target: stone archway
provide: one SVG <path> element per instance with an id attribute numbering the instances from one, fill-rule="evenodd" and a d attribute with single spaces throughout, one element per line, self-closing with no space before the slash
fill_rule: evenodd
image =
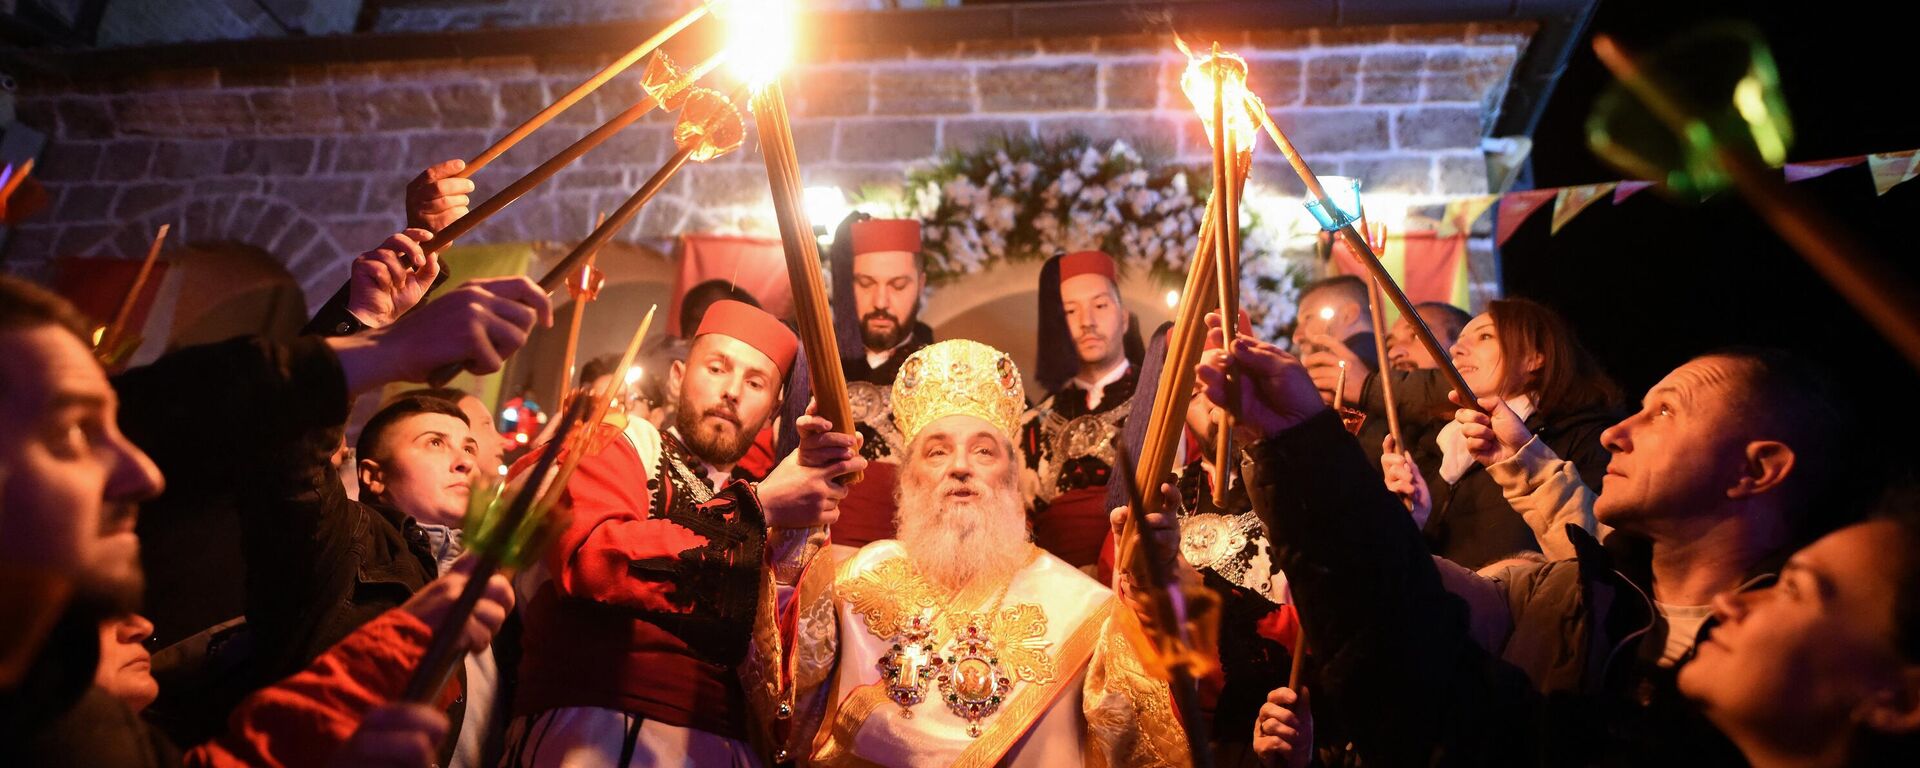
<path id="1" fill-rule="evenodd" d="M 292 338 L 311 315 L 296 280 L 264 249 L 238 242 L 193 243 L 166 255 L 179 286 L 173 300 L 167 347 L 171 349 L 218 341 L 238 335 L 254 334 L 277 339 Z"/>
<path id="2" fill-rule="evenodd" d="M 163 224 L 171 225 L 170 242 L 219 242 L 242 244 L 258 249 L 290 275 L 299 287 L 307 307 L 318 307 L 346 280 L 348 262 L 363 249 L 378 243 L 365 243 L 350 251 L 342 247 L 332 231 L 296 206 L 274 195 L 233 194 L 188 197 L 162 205 L 98 233 L 97 237 L 62 243 L 63 252 L 136 259 L 144 256 L 153 233 Z"/>

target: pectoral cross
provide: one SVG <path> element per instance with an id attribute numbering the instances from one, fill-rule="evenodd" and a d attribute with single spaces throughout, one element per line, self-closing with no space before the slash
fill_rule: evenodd
<path id="1" fill-rule="evenodd" d="M 922 689 L 923 683 L 921 677 L 922 671 L 930 657 L 930 653 L 924 645 L 916 643 L 905 646 L 899 657 L 899 672 L 895 685 L 902 688 L 910 688 L 917 691 Z"/>
<path id="2" fill-rule="evenodd" d="M 902 708 L 902 717 L 911 717 L 911 707 L 923 700 L 929 684 L 927 668 L 941 666 L 941 660 L 935 653 L 925 618 L 915 616 L 906 631 L 896 638 L 891 647 L 881 658 L 877 665 L 882 675 L 887 696 Z"/>

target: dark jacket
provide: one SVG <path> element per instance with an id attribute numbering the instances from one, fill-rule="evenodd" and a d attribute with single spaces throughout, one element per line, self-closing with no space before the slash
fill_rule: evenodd
<path id="1" fill-rule="evenodd" d="M 302 339 L 293 346 L 299 350 L 317 350 L 302 362 L 332 384 L 304 392 L 306 400 L 284 404 L 308 416 L 300 420 L 301 434 L 278 445 L 266 446 L 263 472 L 243 482 L 241 525 L 247 560 L 247 616 L 256 650 L 253 667 L 255 684 L 264 684 L 299 671 L 330 646 L 386 610 L 399 606 L 439 574 L 425 532 L 409 517 L 389 505 L 349 500 L 328 458 L 337 446 L 350 403 L 336 359 L 325 346 Z"/>
<path id="2" fill-rule="evenodd" d="M 1440 485 L 1438 470 L 1442 457 L 1437 441 L 1440 430 L 1452 420 L 1456 407 L 1446 398 L 1451 386 L 1437 370 L 1425 369 L 1412 371 L 1388 371 L 1368 375 L 1358 393 L 1348 392 L 1354 397 L 1352 405 L 1366 414 L 1366 419 L 1357 435 L 1361 448 L 1373 466 L 1378 467 L 1383 439 L 1391 432 L 1386 410 L 1383 377 L 1390 377 L 1402 437 L 1408 444 L 1404 449 L 1411 453 L 1431 489 Z"/>
<path id="3" fill-rule="evenodd" d="M 1356 750 L 1371 765 L 1740 765 L 1729 744 L 1677 698 L 1670 673 L 1654 669 L 1641 646 L 1655 615 L 1645 586 L 1615 567 L 1607 552 L 1582 531 L 1570 528 L 1578 559 L 1508 568 L 1498 580 L 1484 579 L 1429 554 L 1398 501 L 1384 490 L 1331 413 L 1324 413 L 1293 429 L 1249 447 L 1244 468 L 1255 510 L 1274 533 L 1275 564 L 1287 572 L 1321 682 L 1315 701 L 1352 727 Z"/>
<path id="4" fill-rule="evenodd" d="M 1477 463 L 1473 463 L 1456 483 L 1429 485 L 1433 495 L 1433 512 L 1423 530 L 1434 552 L 1472 570 L 1519 552 L 1541 550 L 1534 532 L 1504 498 L 1499 484 Z M 1600 443 L 1600 433 L 1618 421 L 1621 415 L 1612 407 L 1599 406 L 1560 415 L 1534 413 L 1525 423 L 1555 454 L 1573 463 L 1585 484 L 1598 493 L 1611 455 Z"/>
<path id="5" fill-rule="evenodd" d="M 174 726 L 173 711 L 186 709 L 173 733 L 183 744 L 202 740 L 221 727 L 221 716 L 246 693 L 298 671 L 327 648 L 379 613 L 399 605 L 438 574 L 422 530 L 394 509 L 348 500 L 329 462 L 350 405 L 338 360 L 321 339 L 308 337 L 282 343 L 247 337 L 177 351 L 113 380 L 123 401 L 122 422 L 139 445 L 157 455 L 170 483 L 175 476 L 224 482 L 233 487 L 243 564 L 226 574 L 236 580 L 244 572 L 247 639 L 232 646 L 241 671 L 178 707 L 163 698 L 156 708 Z"/>

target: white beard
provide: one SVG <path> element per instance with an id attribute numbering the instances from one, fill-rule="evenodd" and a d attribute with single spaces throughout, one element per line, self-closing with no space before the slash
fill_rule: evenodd
<path id="1" fill-rule="evenodd" d="M 1030 532 L 1015 473 L 1010 472 L 1000 483 L 974 481 L 975 490 L 985 492 L 963 501 L 949 498 L 943 494 L 953 483 L 945 478 L 930 483 L 916 482 L 910 468 L 903 464 L 896 496 L 897 538 L 921 574 L 948 590 L 959 590 L 974 578 L 995 580 L 1008 577 L 1025 565 L 1028 558 Z"/>

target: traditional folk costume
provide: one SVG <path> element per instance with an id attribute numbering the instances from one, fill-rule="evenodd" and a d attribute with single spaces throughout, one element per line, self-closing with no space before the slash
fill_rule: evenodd
<path id="1" fill-rule="evenodd" d="M 1040 351 L 1042 372 L 1059 371 L 1041 379 L 1044 385 L 1066 379 L 1050 396 L 1026 414 L 1020 444 L 1037 479 L 1035 504 L 1031 517 L 1036 544 L 1076 567 L 1094 566 L 1109 528 L 1108 484 L 1117 460 L 1112 442 L 1123 430 L 1139 379 L 1138 370 L 1126 359 L 1091 383 L 1075 376 L 1079 362 L 1060 296 L 1060 284 L 1071 277 L 1088 274 L 1100 275 L 1117 284 L 1117 272 L 1112 258 L 1096 250 L 1055 256 L 1042 271 L 1040 297 Z"/>
<path id="2" fill-rule="evenodd" d="M 525 614 L 524 660 L 505 764 L 514 766 L 753 765 L 759 762 L 747 744 L 748 716 L 734 669 L 744 656 L 763 574 L 766 523 L 749 478 L 714 471 L 671 430 L 662 433 L 636 418 L 623 431 L 604 424 L 564 493 L 573 518 L 550 554 L 520 585 Z M 709 311 L 697 332 L 730 335 L 765 354 L 784 375 L 796 356 L 797 337 L 770 314 L 738 302 L 718 302 Z"/>
<path id="3" fill-rule="evenodd" d="M 1181 765 L 1187 762 L 1185 735 L 1176 721 L 1167 685 L 1148 676 L 1123 631 L 1135 617 L 1106 587 L 1059 559 L 1029 544 L 1025 564 L 1004 581 L 970 584 L 954 594 L 921 575 L 900 543 L 887 539 L 869 544 L 847 562 L 836 562 L 829 549 L 778 557 L 756 629 L 744 683 L 770 728 L 777 759 L 810 765 L 971 766 Z M 895 421 L 909 444 L 920 428 L 946 415 L 965 414 L 985 420 L 1012 438 L 1024 402 L 1019 374 L 1009 356 L 975 341 L 955 340 L 932 345 L 906 360 L 892 393 Z"/>
<path id="4" fill-rule="evenodd" d="M 849 552 L 871 542 L 893 537 L 896 477 L 904 440 L 894 424 L 890 402 L 892 386 L 903 361 L 933 341 L 931 329 L 913 319 L 907 338 L 892 349 L 877 352 L 864 347 L 853 290 L 853 263 L 860 255 L 895 252 L 918 253 L 921 249 L 921 227 L 917 220 L 866 219 L 856 213 L 843 224 L 832 248 L 837 334 L 853 417 L 863 441 L 861 455 L 869 462 L 863 481 L 851 487 L 839 507 L 839 518 L 833 527 L 832 542 Z M 793 404 L 805 408 L 804 397 Z"/>
<path id="5" fill-rule="evenodd" d="M 1210 708 L 1209 735 L 1214 743 L 1216 766 L 1260 765 L 1252 753 L 1250 739 L 1258 713 L 1270 691 L 1286 685 L 1291 667 L 1290 647 L 1298 640 L 1298 621 L 1284 575 L 1274 565 L 1266 529 L 1252 509 L 1245 486 L 1232 477 L 1223 508 L 1214 506 L 1211 491 L 1215 479 L 1204 461 L 1196 459 L 1182 469 L 1175 484 L 1182 501 L 1179 517 L 1181 557 L 1201 573 L 1204 585 L 1221 597 L 1220 670 L 1202 686 L 1218 686 Z"/>

